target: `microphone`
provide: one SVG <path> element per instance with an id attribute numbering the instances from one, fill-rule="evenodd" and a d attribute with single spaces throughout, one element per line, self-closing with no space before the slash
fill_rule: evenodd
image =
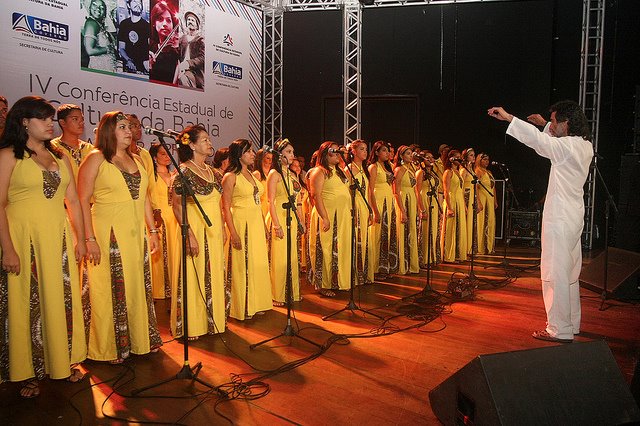
<path id="1" fill-rule="evenodd" d="M 342 155 L 346 154 L 346 150 L 343 148 L 329 148 L 328 151 L 329 153 Z"/>
<path id="2" fill-rule="evenodd" d="M 176 131 L 169 129 L 165 131 L 155 129 L 148 126 L 144 128 L 145 135 L 146 134 L 150 134 L 154 135 L 158 137 L 166 137 L 177 138 L 180 133 Z"/>
<path id="3" fill-rule="evenodd" d="M 494 166 L 506 167 L 506 164 L 495 161 L 493 161 L 492 160 L 491 165 Z"/>
<path id="4" fill-rule="evenodd" d="M 413 151 L 412 156 L 414 159 L 425 160 L 426 162 L 426 158 L 416 152 L 414 152 Z"/>

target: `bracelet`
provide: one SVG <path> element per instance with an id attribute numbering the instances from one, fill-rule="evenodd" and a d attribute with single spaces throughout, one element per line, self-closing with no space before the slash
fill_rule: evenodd
<path id="1" fill-rule="evenodd" d="M 95 236 L 92 236 L 85 238 L 85 242 L 96 242 L 96 240 Z"/>
<path id="2" fill-rule="evenodd" d="M 275 230 L 279 230 L 283 228 L 280 226 L 275 226 L 273 227 Z"/>
<path id="3" fill-rule="evenodd" d="M 150 229 L 149 232 L 151 234 L 158 234 L 159 232 L 160 231 L 156 228 L 152 229 Z"/>

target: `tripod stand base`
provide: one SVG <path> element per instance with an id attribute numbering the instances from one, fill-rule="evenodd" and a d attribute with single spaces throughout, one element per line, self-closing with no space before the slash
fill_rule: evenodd
<path id="1" fill-rule="evenodd" d="M 321 345 L 306 338 L 300 335 L 294 328 L 290 322 L 288 322 L 283 332 L 278 335 L 272 337 L 257 343 L 249 345 L 249 348 L 253 350 L 257 347 L 274 340 L 283 337 L 296 337 L 321 349 Z"/>
<path id="2" fill-rule="evenodd" d="M 351 298 L 345 307 L 337 311 L 321 318 L 325 321 L 334 316 L 347 310 L 350 310 L 353 314 L 355 311 L 359 311 L 381 319 L 385 319 L 383 317 L 367 310 L 360 308 Z"/>
<path id="3" fill-rule="evenodd" d="M 221 396 L 226 398 L 229 395 L 224 391 L 199 378 L 198 375 L 203 366 L 199 361 L 193 368 L 189 366 L 188 362 L 186 362 L 175 376 L 147 386 L 139 389 L 135 389 L 130 393 L 133 395 L 137 395 L 145 391 L 165 384 L 177 380 L 191 380 L 192 383 L 197 382 L 212 390 L 216 391 Z"/>

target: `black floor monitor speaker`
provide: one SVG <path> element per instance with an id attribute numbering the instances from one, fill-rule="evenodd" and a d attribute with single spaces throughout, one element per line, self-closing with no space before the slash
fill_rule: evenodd
<path id="1" fill-rule="evenodd" d="M 640 299 L 640 291 L 638 288 L 640 277 L 640 253 L 610 247 L 608 257 L 607 290 L 607 295 L 617 299 L 636 300 Z M 604 267 L 605 253 L 603 252 L 583 267 L 580 276 L 580 286 L 599 293 L 602 293 L 604 288 Z"/>
<path id="2" fill-rule="evenodd" d="M 640 411 L 605 341 L 574 343 L 536 349 L 484 355 L 479 356 L 428 393 L 433 412 L 444 425 L 581 425 L 610 425 L 633 424 L 640 422 Z"/>

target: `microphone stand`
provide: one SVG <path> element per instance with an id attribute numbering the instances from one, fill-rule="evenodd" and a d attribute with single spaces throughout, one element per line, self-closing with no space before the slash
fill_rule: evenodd
<path id="1" fill-rule="evenodd" d="M 511 199 L 515 204 L 516 209 L 520 209 L 520 205 L 516 196 L 513 190 L 509 169 L 504 165 L 497 163 L 501 173 L 505 179 L 506 199 L 507 222 L 506 231 L 506 235 L 503 248 L 503 254 L 501 262 L 497 265 L 493 266 L 486 265 L 484 269 L 502 267 L 507 275 L 508 276 L 507 270 L 510 268 L 522 272 L 527 271 L 528 269 L 537 267 L 539 265 L 535 265 L 530 267 L 521 267 L 510 264 L 507 254 L 507 251 L 510 244 L 511 224 L 510 209 L 511 211 Z"/>
<path id="2" fill-rule="evenodd" d="M 208 227 L 212 226 L 211 221 L 205 213 L 197 198 L 191 186 L 180 169 L 178 164 L 171 152 L 170 146 L 166 143 L 162 135 L 157 135 L 159 141 L 167 153 L 178 174 L 177 178 L 181 180 L 183 192 L 181 198 L 181 205 L 182 211 L 181 218 L 182 258 L 181 267 L 182 279 L 181 283 L 182 287 L 183 332 L 183 345 L 184 349 L 183 358 L 183 365 L 179 372 L 172 377 L 162 380 L 158 382 L 132 391 L 132 395 L 136 395 L 145 391 L 179 379 L 186 379 L 197 382 L 217 392 L 220 396 L 227 397 L 227 393 L 218 387 L 214 386 L 198 377 L 203 364 L 199 361 L 193 368 L 190 366 L 189 357 L 188 320 L 187 277 L 187 242 L 189 227 L 187 220 L 187 197 L 190 197 L 199 210 Z"/>
<path id="3" fill-rule="evenodd" d="M 277 163 L 276 170 L 282 178 L 288 201 L 281 206 L 286 209 L 286 246 L 287 254 L 285 292 L 285 298 L 287 310 L 287 323 L 282 333 L 249 346 L 251 350 L 261 345 L 284 336 L 293 337 L 297 337 L 321 349 L 321 345 L 310 340 L 300 335 L 298 331 L 292 326 L 291 317 L 293 299 L 292 278 L 292 266 L 291 259 L 292 243 L 291 232 L 292 212 L 296 219 L 298 226 L 298 231 L 304 232 L 304 228 L 300 220 L 296 207 L 296 194 L 291 192 L 287 179 L 285 178 L 280 160 L 280 153 L 276 151 L 273 152 L 274 159 Z"/>
<path id="4" fill-rule="evenodd" d="M 371 215 L 372 210 L 368 202 L 364 191 L 359 182 L 355 177 L 351 169 L 350 165 L 346 165 L 352 180 L 352 184 L 350 185 L 351 195 L 351 217 L 352 227 L 351 250 L 351 270 L 350 297 L 348 302 L 345 307 L 322 318 L 323 322 L 334 316 L 347 310 L 350 310 L 351 312 L 358 311 L 383 319 L 383 317 L 367 310 L 361 308 L 355 303 L 354 298 L 355 280 L 357 280 L 357 260 L 356 237 L 357 228 L 356 225 L 356 193 L 359 193 L 364 201 Z M 343 152 L 339 151 L 340 156 L 344 156 Z"/>
<path id="5" fill-rule="evenodd" d="M 474 275 L 474 263 L 477 241 L 477 200 L 476 185 L 478 185 L 493 197 L 494 195 L 478 178 L 474 171 L 467 167 L 467 165 L 460 161 L 461 166 L 472 176 L 472 187 L 473 193 L 472 212 L 473 216 L 472 221 L 472 242 L 470 264 L 470 270 L 468 276 L 469 284 L 479 279 Z"/>
<path id="6" fill-rule="evenodd" d="M 423 172 L 424 176 L 423 182 L 426 179 L 429 183 L 429 190 L 427 193 L 427 202 L 428 216 L 427 223 L 428 229 L 427 236 L 428 240 L 427 242 L 426 267 L 426 280 L 424 288 L 419 292 L 423 296 L 415 299 L 416 302 L 423 302 L 422 298 L 432 291 L 431 282 L 432 274 L 431 255 L 433 247 L 432 241 L 433 235 L 432 224 L 433 226 L 433 218 L 432 214 L 434 206 L 433 205 L 434 198 L 439 209 L 442 209 L 437 198 L 437 188 L 439 185 L 439 179 L 436 174 L 430 171 L 424 161 L 420 160 L 418 163 Z"/>
<path id="7" fill-rule="evenodd" d="M 592 163 L 592 167 L 602 186 L 607 197 L 605 201 L 605 246 L 604 257 L 603 280 L 603 290 L 601 296 L 601 304 L 599 308 L 600 311 L 605 310 L 604 305 L 607 298 L 608 287 L 609 245 L 609 227 L 610 207 L 613 207 L 617 219 L 618 216 L 618 209 L 612 195 L 607 186 L 597 165 L 597 160 L 600 156 L 596 153 L 594 153 L 594 157 Z"/>

